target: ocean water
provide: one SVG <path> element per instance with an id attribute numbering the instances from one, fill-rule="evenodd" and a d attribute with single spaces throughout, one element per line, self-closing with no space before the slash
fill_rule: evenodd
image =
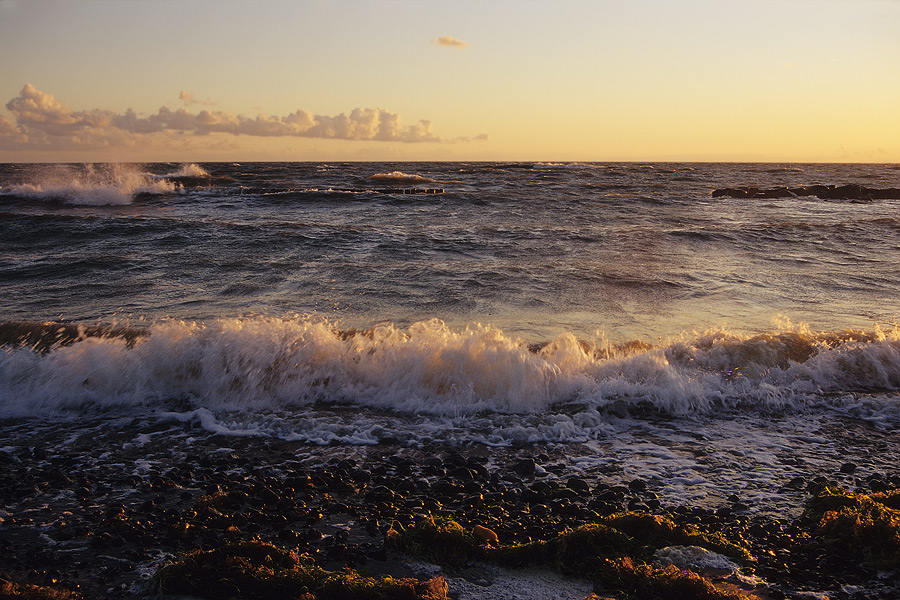
<path id="1" fill-rule="evenodd" d="M 216 163 L 196 164 L 0 164 L 0 423 L 43 430 L 79 426 L 125 427 L 135 419 L 187 424 L 210 435 L 253 436 L 350 449 L 391 443 L 406 447 L 562 448 L 572 471 L 656 478 L 673 495 L 714 504 L 727 489 L 766 499 L 798 475 L 833 472 L 853 460 L 863 474 L 896 470 L 900 402 L 900 200 L 741 199 L 711 197 L 713 189 L 746 185 L 765 187 L 855 183 L 880 189 L 900 185 L 900 167 L 893 165 L 546 163 Z"/>

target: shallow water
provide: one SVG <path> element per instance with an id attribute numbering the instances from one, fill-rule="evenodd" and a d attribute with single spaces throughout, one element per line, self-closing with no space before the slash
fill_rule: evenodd
<path id="1" fill-rule="evenodd" d="M 777 498 L 773 511 L 793 503 L 787 484 L 797 476 L 837 472 L 846 461 L 883 473 L 897 463 L 892 436 L 900 420 L 900 332 L 896 325 L 900 287 L 899 200 L 842 201 L 804 197 L 756 200 L 711 197 L 715 188 L 745 185 L 764 187 L 857 183 L 876 188 L 896 187 L 900 172 L 896 165 L 360 163 L 1 165 L 0 174 L 0 419 L 64 432 L 105 415 L 190 424 L 209 435 L 248 436 L 322 446 L 481 447 L 488 449 L 563 448 L 569 470 L 657 478 L 671 496 L 713 504 L 725 493 Z"/>

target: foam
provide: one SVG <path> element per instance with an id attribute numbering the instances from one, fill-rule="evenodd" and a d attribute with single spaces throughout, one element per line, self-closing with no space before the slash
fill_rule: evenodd
<path id="1" fill-rule="evenodd" d="M 177 177 L 204 178 L 212 177 L 207 171 L 195 163 L 183 163 L 174 171 L 165 175 L 164 177 Z"/>
<path id="2" fill-rule="evenodd" d="M 34 181 L 5 187 L 1 190 L 4 194 L 37 199 L 62 201 L 67 204 L 81 206 L 110 206 L 131 204 L 136 194 L 167 194 L 175 192 L 177 188 L 176 184 L 163 178 L 156 178 L 140 169 L 138 165 L 124 164 L 86 164 L 79 168 L 69 165 L 57 165 L 46 169 L 38 175 Z"/>
<path id="3" fill-rule="evenodd" d="M 290 317 L 225 318 L 207 322 L 164 321 L 153 325 L 146 336 L 115 337 L 116 328 L 97 328 L 97 335 L 42 349 L 44 355 L 19 346 L 0 351 L 0 417 L 36 416 L 74 411 L 182 406 L 206 429 L 236 435 L 292 436 L 317 442 L 374 443 L 384 437 L 428 438 L 454 435 L 492 445 L 546 441 L 588 441 L 604 431 L 622 413 L 661 415 L 693 419 L 737 411 L 759 415 L 814 411 L 844 414 L 887 428 L 900 422 L 900 335 L 897 331 L 827 334 L 794 330 L 749 336 L 716 330 L 658 346 L 630 345 L 620 351 L 608 345 L 580 341 L 565 333 L 533 352 L 527 344 L 490 325 L 473 324 L 456 330 L 437 320 L 418 322 L 404 329 L 388 322 L 364 331 L 343 331 L 328 321 L 308 315 Z M 302 427 L 292 415 L 305 414 L 324 406 L 312 427 Z"/>
<path id="4" fill-rule="evenodd" d="M 433 183 L 435 180 L 416 174 L 409 174 L 398 171 L 393 171 L 388 173 L 381 173 L 375 174 L 369 177 L 370 180 L 404 183 Z"/>

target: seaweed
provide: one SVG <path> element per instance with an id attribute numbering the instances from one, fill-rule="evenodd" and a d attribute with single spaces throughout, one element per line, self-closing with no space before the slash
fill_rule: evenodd
<path id="1" fill-rule="evenodd" d="M 410 554 L 432 562 L 453 568 L 460 568 L 473 561 L 484 558 L 486 546 L 480 545 L 477 537 L 457 522 L 451 519 L 430 518 L 421 520 L 407 529 L 397 525 L 387 531 L 387 539 Z"/>
<path id="2" fill-rule="evenodd" d="M 851 492 L 839 486 L 826 484 L 817 489 L 809 502 L 803 518 L 810 526 L 808 546 L 811 551 L 820 550 L 839 564 L 845 562 L 847 556 L 861 557 L 857 563 L 861 568 L 900 570 L 900 509 L 898 505 L 900 489 L 885 493 L 861 494 Z"/>
<path id="3" fill-rule="evenodd" d="M 14 583 L 0 578 L 0 600 L 80 600 L 84 597 L 80 594 L 69 590 L 45 586 L 40 586 Z"/>
<path id="4" fill-rule="evenodd" d="M 583 525 L 547 540 L 534 541 L 526 544 L 493 546 L 479 543 L 477 537 L 453 520 L 424 519 L 412 527 L 389 535 L 402 550 L 456 570 L 478 559 L 510 567 L 542 566 L 567 575 L 586 578 L 593 582 L 597 590 L 616 591 L 633 598 L 674 597 L 692 600 L 735 600 L 752 597 L 738 592 L 717 589 L 711 581 L 696 573 L 673 566 L 657 567 L 650 564 L 657 549 L 674 544 L 687 543 L 706 546 L 748 560 L 752 558 L 748 550 L 717 537 L 700 533 L 678 526 L 668 518 L 640 513 L 627 513 L 605 519 L 601 522 Z"/>
<path id="5" fill-rule="evenodd" d="M 273 598 L 296 598 L 304 600 L 440 600 L 447 598 L 446 581 L 441 576 L 428 580 L 362 577 L 352 571 L 333 572 L 323 569 L 304 557 L 271 544 L 257 541 L 226 544 L 209 551 L 195 550 L 158 570 L 151 584 L 160 593 L 189 595 L 212 600 L 229 599 L 263 600 Z"/>

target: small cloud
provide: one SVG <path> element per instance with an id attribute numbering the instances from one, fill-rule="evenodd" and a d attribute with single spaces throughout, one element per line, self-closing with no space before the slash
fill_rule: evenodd
<path id="1" fill-rule="evenodd" d="M 450 143 L 461 143 L 482 142 L 486 142 L 490 140 L 490 136 L 486 133 L 482 133 L 473 137 L 457 137 L 447 141 Z"/>
<path id="2" fill-rule="evenodd" d="M 179 100 L 186 106 L 190 106 L 195 104 L 199 104 L 207 106 L 216 106 L 216 103 L 209 100 L 205 100 L 201 101 L 194 98 L 194 94 L 185 90 L 181 90 L 179 96 Z"/>
<path id="3" fill-rule="evenodd" d="M 468 46 L 468 43 L 458 39 L 451 36 L 441 36 L 432 41 L 441 46 L 456 48 L 464 48 Z"/>

